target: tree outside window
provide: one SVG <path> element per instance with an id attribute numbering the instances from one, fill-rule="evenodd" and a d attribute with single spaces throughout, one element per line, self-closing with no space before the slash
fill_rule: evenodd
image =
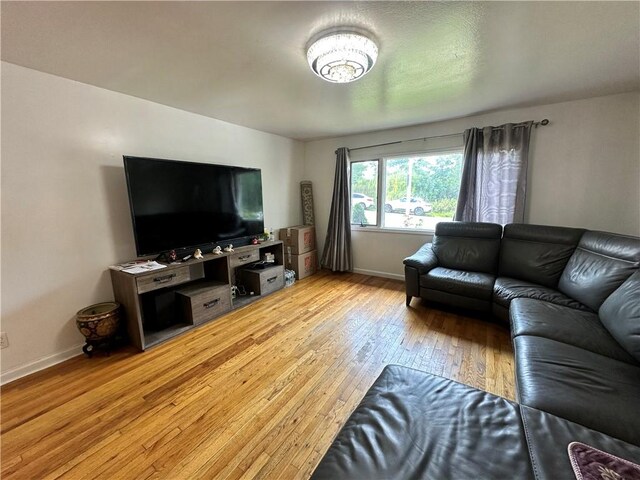
<path id="1" fill-rule="evenodd" d="M 378 160 L 371 161 L 353 162 L 351 165 L 351 223 L 358 225 L 377 225 L 378 191 Z"/>

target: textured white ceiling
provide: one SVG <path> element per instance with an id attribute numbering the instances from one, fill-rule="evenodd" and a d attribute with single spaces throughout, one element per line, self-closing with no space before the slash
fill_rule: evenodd
<path id="1" fill-rule="evenodd" d="M 1 2 L 2 29 L 2 60 L 237 124 L 298 139 L 328 137 L 428 122 L 510 107 L 554 102 L 640 89 L 640 2 L 137 2 Z M 306 62 L 305 47 L 311 36 L 334 26 L 355 26 L 372 32 L 381 48 L 375 69 L 359 81 L 349 84 L 330 84 L 313 75 Z"/>

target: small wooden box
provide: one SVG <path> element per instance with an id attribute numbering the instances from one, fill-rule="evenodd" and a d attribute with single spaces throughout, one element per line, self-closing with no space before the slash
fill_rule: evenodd
<path id="1" fill-rule="evenodd" d="M 284 286 L 284 265 L 277 265 L 272 267 L 268 267 L 264 269 L 242 269 L 242 279 L 247 293 L 252 292 L 257 295 L 265 295 L 281 288 Z"/>
<path id="2" fill-rule="evenodd" d="M 231 293 L 229 285 L 218 282 L 208 282 L 206 283 L 201 283 L 176 291 L 177 298 L 178 298 L 187 322 L 195 325 L 199 325 L 227 312 L 231 310 Z"/>

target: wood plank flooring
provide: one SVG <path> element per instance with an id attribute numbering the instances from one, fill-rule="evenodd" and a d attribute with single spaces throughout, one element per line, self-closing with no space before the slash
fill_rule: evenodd
<path id="1" fill-rule="evenodd" d="M 320 273 L 143 354 L 127 350 L 91 359 L 81 356 L 2 387 L 1 450 L 1 475 L 2 479 L 87 479 L 308 478 L 334 437 L 385 365 L 395 363 L 439 374 L 509 398 L 514 396 L 513 354 L 507 328 L 488 322 L 430 308 L 414 298 L 411 308 L 406 308 L 403 282 L 360 275 Z"/>

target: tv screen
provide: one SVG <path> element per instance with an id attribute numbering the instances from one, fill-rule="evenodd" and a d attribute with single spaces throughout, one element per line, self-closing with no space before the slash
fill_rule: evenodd
<path id="1" fill-rule="evenodd" d="M 166 251 L 199 247 L 217 243 L 229 243 L 233 240 L 240 241 L 244 238 L 261 234 L 264 230 L 261 171 L 257 169 L 230 166 L 124 156 L 124 163 L 134 230 L 137 255 L 142 256 L 162 253 Z"/>

